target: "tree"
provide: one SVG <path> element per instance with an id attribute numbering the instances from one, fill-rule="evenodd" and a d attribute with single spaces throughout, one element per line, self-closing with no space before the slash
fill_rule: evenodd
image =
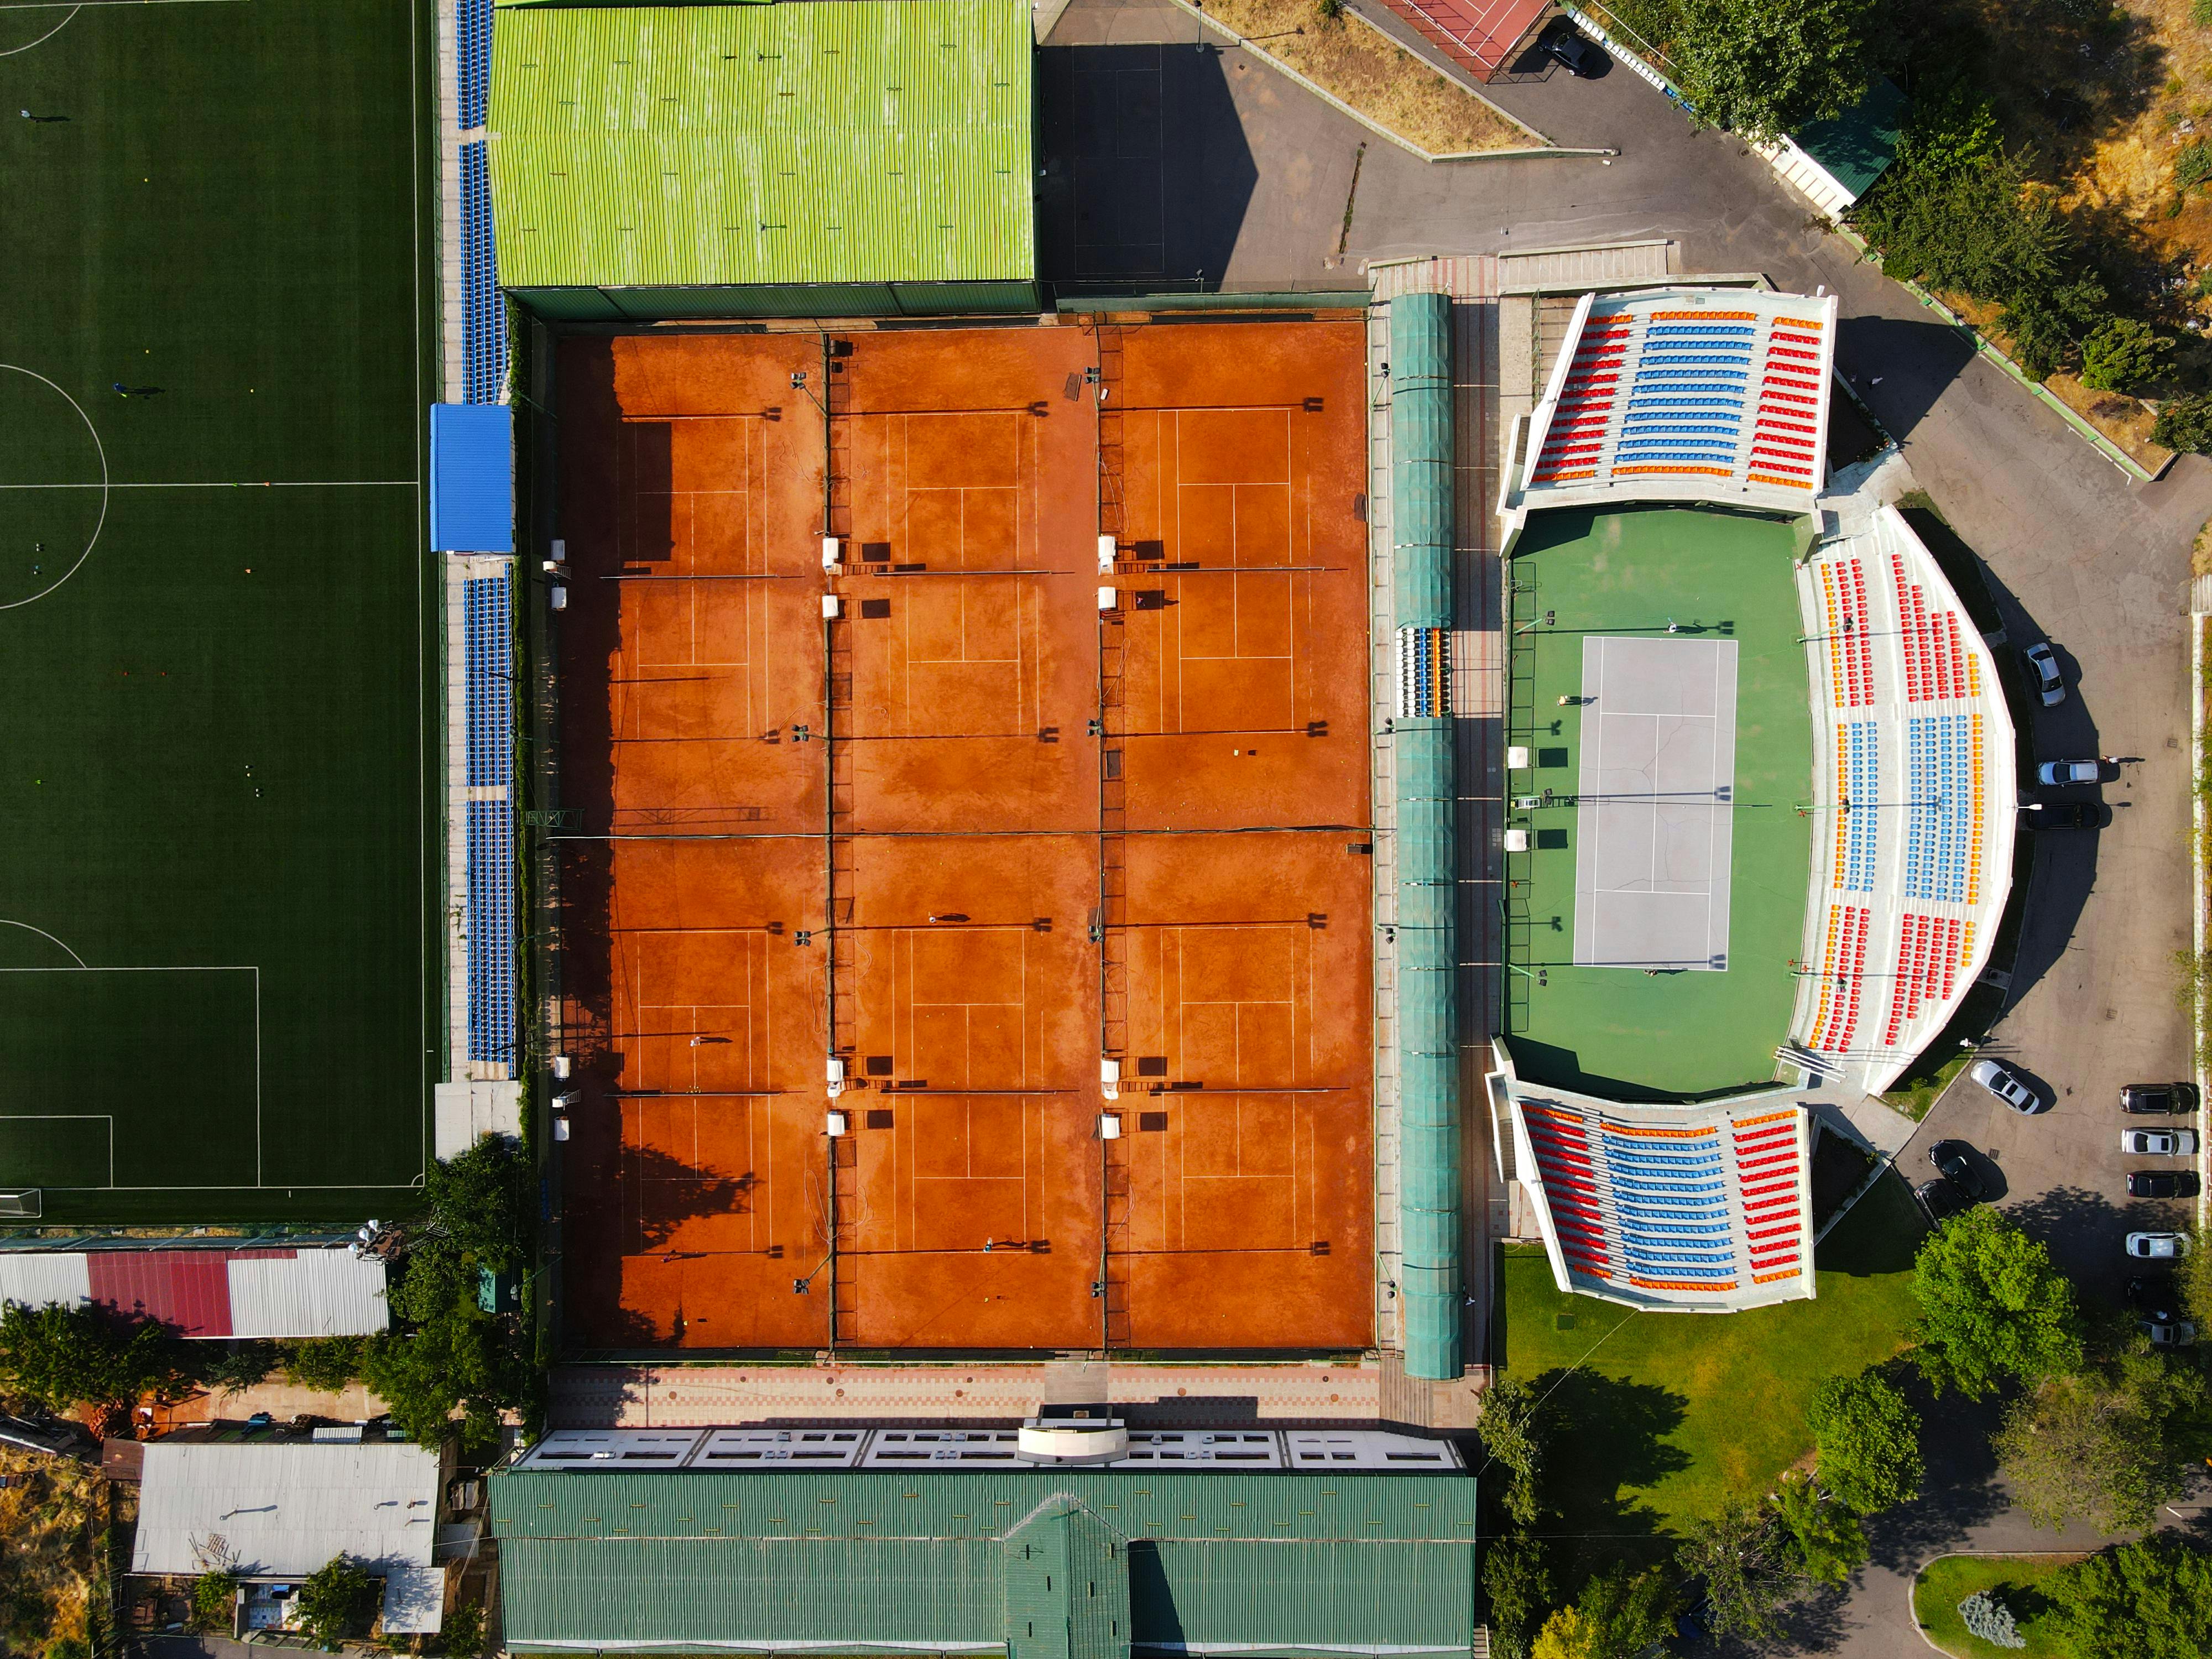
<path id="1" fill-rule="evenodd" d="M 191 1623 L 197 1631 L 228 1634 L 233 1629 L 235 1610 L 235 1594 L 240 1581 L 235 1571 L 217 1569 L 202 1572 L 192 1581 Z"/>
<path id="2" fill-rule="evenodd" d="M 2044 379 L 2058 370 L 2075 345 L 2106 319 L 2102 309 L 2108 295 L 2102 283 L 2091 276 L 2048 288 L 2026 288 L 2013 295 L 1996 319 L 1998 328 L 2012 336 L 2012 355 L 2021 368 L 2033 378 Z"/>
<path id="3" fill-rule="evenodd" d="M 2179 1261 L 2176 1282 L 2183 1309 L 2204 1333 L 2212 1333 L 2212 1240 L 2201 1230 L 2191 1230 L 2191 1249 Z"/>
<path id="4" fill-rule="evenodd" d="M 125 1323 L 93 1307 L 48 1304 L 33 1308 L 10 1302 L 0 1307 L 0 1377 L 12 1389 L 58 1411 L 67 1411 L 81 1402 L 111 1408 L 127 1407 L 149 1394 L 169 1398 L 181 1394 L 187 1382 L 176 1345 L 158 1325 L 147 1322 Z"/>
<path id="5" fill-rule="evenodd" d="M 330 1337 L 302 1340 L 285 1345 L 283 1361 L 286 1380 L 294 1385 L 328 1392 L 339 1392 L 358 1380 L 365 1349 L 364 1340 L 357 1337 Z"/>
<path id="6" fill-rule="evenodd" d="M 2099 327 L 2083 342 L 2081 382 L 2092 389 L 2130 392 L 2160 377 L 2168 368 L 2173 341 L 2169 337 L 2155 334 L 2148 324 L 2133 319 L 2113 318 Z"/>
<path id="7" fill-rule="evenodd" d="M 1534 1524 L 1539 1512 L 1544 1446 L 1538 1397 L 1529 1382 L 1510 1378 L 1493 1384 L 1483 1395 L 1483 1411 L 1479 1428 L 1488 1457 L 1506 1468 L 1509 1478 L 1500 1503 L 1509 1516 L 1522 1528 Z"/>
<path id="8" fill-rule="evenodd" d="M 1669 1634 L 1677 1602 L 1675 1591 L 1656 1569 L 1631 1577 L 1623 1567 L 1589 1579 L 1576 1605 L 1553 1613 L 1539 1634 L 1533 1650 L 1533 1659 L 1634 1659 Z"/>
<path id="9" fill-rule="evenodd" d="M 1925 1471 L 1919 1443 L 1920 1417 L 1900 1392 L 1871 1369 L 1854 1377 L 1830 1376 L 1819 1384 L 1807 1414 L 1818 1446 L 1820 1482 L 1842 1503 L 1860 1515 L 1873 1514 L 1908 1500 L 1917 1493 Z"/>
<path id="10" fill-rule="evenodd" d="M 479 1602 L 459 1602 L 444 1616 L 440 1638 L 444 1652 L 453 1659 L 480 1659 L 489 1644 L 485 1606 Z"/>
<path id="11" fill-rule="evenodd" d="M 1917 1252 L 1912 1291 L 1922 1310 L 1916 1359 L 1938 1391 L 1948 1384 L 1976 1400 L 2008 1376 L 2030 1383 L 2076 1371 L 2083 1362 L 2082 1322 L 2073 1285 L 2052 1267 L 2045 1246 L 2030 1239 L 2008 1218 L 1989 1206 L 1976 1206 L 1949 1220 L 1924 1240 Z"/>
<path id="12" fill-rule="evenodd" d="M 234 1394 L 263 1382 L 275 1367 L 277 1353 L 275 1345 L 266 1341 L 246 1340 L 233 1341 L 205 1341 L 196 1344 L 191 1354 L 195 1378 L 212 1392 L 223 1395 Z"/>
<path id="13" fill-rule="evenodd" d="M 519 1144 L 508 1137 L 488 1134 L 456 1158 L 434 1163 L 425 1180 L 427 1213 L 418 1228 L 422 1235 L 451 1255 L 471 1256 L 477 1266 L 498 1273 L 520 1269 L 526 1255 L 528 1234 L 525 1199 L 530 1171 Z M 417 1253 L 427 1247 L 418 1241 Z"/>
<path id="14" fill-rule="evenodd" d="M 2045 1625 L 2069 1652 L 2106 1659 L 2199 1659 L 2212 1650 L 2212 1557 L 2172 1532 L 2161 1532 L 2142 1540 L 2111 1549 L 2067 1567 L 2045 1585 L 2052 1607 Z"/>
<path id="15" fill-rule="evenodd" d="M 1861 97 L 1873 76 L 1869 37 L 1877 11 L 1871 0 L 1684 0 L 1671 43 L 1672 57 L 1683 93 L 1700 124 L 1731 130 L 1754 142 L 1778 139 L 1811 122 L 1838 115 Z"/>
<path id="16" fill-rule="evenodd" d="M 2167 449 L 2188 453 L 2212 452 L 2212 393 L 2188 393 L 2166 401 L 2160 407 L 2154 422 L 2152 441 Z"/>
<path id="17" fill-rule="evenodd" d="M 2066 285 L 2075 251 L 2072 232 L 2049 192 L 2030 184 L 2027 158 L 2015 154 L 1974 155 L 1970 137 L 1955 152 L 1930 144 L 1918 162 L 1901 160 L 1851 212 L 1851 222 L 1881 258 L 1887 274 L 2010 307 L 2027 296 L 2053 294 Z"/>
<path id="18" fill-rule="evenodd" d="M 1803 1572 L 1815 1583 L 1839 1588 L 1868 1558 L 1868 1544 L 1857 1516 L 1841 1503 L 1829 1500 L 1809 1475 L 1788 1475 L 1772 1498 L 1779 1522 L 1790 1538 Z"/>
<path id="19" fill-rule="evenodd" d="M 1754 1643 L 1769 1640 L 1779 1632 L 1778 1612 L 1801 1591 L 1803 1583 L 1773 1516 L 1759 1505 L 1737 1501 L 1724 1505 L 1717 1514 L 1694 1522 L 1675 1559 L 1683 1571 L 1705 1584 L 1714 1634 Z"/>
<path id="20" fill-rule="evenodd" d="M 1481 1571 L 1483 1587 L 1489 1602 L 1492 1652 L 1501 1659 L 1518 1659 L 1528 1652 L 1531 1632 L 1552 1604 L 1553 1591 L 1540 1540 L 1516 1531 L 1494 1540 L 1485 1549 Z"/>
<path id="21" fill-rule="evenodd" d="M 1970 1634 L 1990 1645 L 2008 1649 L 2025 1649 L 2027 1641 L 2019 1632 L 2016 1620 L 2009 1607 L 1987 1589 L 1972 1593 L 1958 1605 L 1958 1613 Z"/>
<path id="22" fill-rule="evenodd" d="M 2134 1390 L 2111 1387 L 2094 1376 L 2049 1378 L 2013 1405 L 1991 1443 L 2015 1499 L 2036 1525 L 2059 1528 L 2078 1516 L 2107 1533 L 2149 1524 L 2160 1503 L 2179 1491 L 2179 1468 L 2168 1458 L 2159 1424 Z"/>
<path id="23" fill-rule="evenodd" d="M 301 1629 L 327 1648 L 366 1629 L 376 1606 L 376 1584 L 363 1564 L 342 1553 L 301 1582 L 295 1596 L 296 1619 Z"/>

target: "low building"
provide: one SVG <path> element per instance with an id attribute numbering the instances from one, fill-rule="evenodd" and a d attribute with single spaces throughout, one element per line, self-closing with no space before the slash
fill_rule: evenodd
<path id="1" fill-rule="evenodd" d="M 0 1249 L 0 1303 L 100 1306 L 120 1315 L 152 1320 L 189 1339 L 293 1339 L 374 1334 L 388 1328 L 386 1263 L 339 1247 L 216 1249 L 135 1247 L 84 1250 Z"/>
<path id="2" fill-rule="evenodd" d="M 1023 1428 L 820 1428 L 592 1431 L 553 1436 L 489 1482 L 491 1527 L 499 1541 L 504 1641 L 516 1653 L 741 1650 L 745 1652 L 999 1653 L 1022 1659 L 1168 1652 L 1272 1656 L 1465 1654 L 1480 1650 L 1476 1605 L 1476 1484 L 1449 1443 L 1369 1431 L 1127 1431 L 1104 1458 L 1066 1462 L 1038 1449 L 1042 1419 Z"/>
<path id="3" fill-rule="evenodd" d="M 313 1438 L 240 1438 L 237 1431 L 195 1431 L 144 1445 L 141 1462 L 139 1514 L 130 1570 L 133 1574 L 191 1576 L 227 1567 L 246 1582 L 248 1623 L 279 1624 L 292 1587 L 340 1554 L 352 1557 L 382 1581 L 381 1626 L 387 1635 L 434 1633 L 442 1623 L 445 1574 L 434 1562 L 442 1468 L 439 1454 L 407 1442 L 368 1437 L 357 1427 L 315 1430 Z"/>

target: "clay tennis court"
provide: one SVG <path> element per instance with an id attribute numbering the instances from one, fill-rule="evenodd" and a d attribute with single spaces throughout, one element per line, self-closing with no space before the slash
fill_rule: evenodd
<path id="1" fill-rule="evenodd" d="M 1350 324 L 887 330 L 781 334 L 569 340 L 562 348 L 562 497 L 573 595 L 562 628 L 566 1040 L 580 1065 L 564 1175 L 568 1335 L 580 1348 L 1313 1349 L 1371 1340 L 1371 1046 L 1360 329 Z M 1121 424 L 1109 442 L 1124 558 L 1098 571 L 1102 382 Z M 1121 1098 L 1103 1098 L 1101 1053 L 1121 1059 Z M 822 568 L 825 484 L 841 562 Z M 847 1080 L 833 1101 L 823 1079 L 833 1053 Z"/>

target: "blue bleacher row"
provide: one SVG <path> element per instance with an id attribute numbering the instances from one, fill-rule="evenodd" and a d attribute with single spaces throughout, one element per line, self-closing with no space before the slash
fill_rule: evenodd
<path id="1" fill-rule="evenodd" d="M 1614 1231 L 1620 1255 L 1632 1267 L 1664 1274 L 1705 1278 L 1734 1277 L 1735 1255 L 1717 1147 L 1671 1152 L 1650 1150 L 1607 1136 L 1603 1142 Z"/>
<path id="2" fill-rule="evenodd" d="M 467 996 L 469 1049 L 471 1060 L 514 1065 L 515 1057 L 514 823 L 511 802 L 503 799 L 468 801 L 466 838 L 469 922 Z"/>
<path id="3" fill-rule="evenodd" d="M 507 338 L 498 283 L 486 143 L 479 140 L 460 146 L 463 289 L 464 402 L 477 404 L 499 402 L 507 370 Z"/>
<path id="4" fill-rule="evenodd" d="M 1852 721 L 1846 726 L 1848 752 L 1845 799 L 1871 806 L 1878 800 L 1879 727 L 1873 720 Z M 1836 886 L 1844 891 L 1872 892 L 1873 886 L 1878 814 L 1869 809 L 1847 815 L 1847 844 L 1844 867 L 1837 872 Z"/>
<path id="5" fill-rule="evenodd" d="M 507 787 L 513 778 L 510 592 L 508 580 L 505 575 L 470 579 L 464 583 L 464 629 L 467 782 L 470 787 Z"/>
<path id="6" fill-rule="evenodd" d="M 465 132 L 481 127 L 487 123 L 495 0 L 456 0 L 456 35 L 459 90 L 459 128 Z"/>
<path id="7" fill-rule="evenodd" d="M 1907 720 L 1908 820 L 1904 895 L 1913 901 L 1964 902 L 1967 884 L 1973 757 L 1971 719 L 1966 714 L 1913 717 Z"/>

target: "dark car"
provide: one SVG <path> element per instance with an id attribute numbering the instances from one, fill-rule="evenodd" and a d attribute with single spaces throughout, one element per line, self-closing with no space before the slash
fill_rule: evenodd
<path id="1" fill-rule="evenodd" d="M 1603 50 L 1577 31 L 1567 20 L 1561 18 L 1544 32 L 1538 42 L 1539 50 L 1561 64 L 1576 78 L 1594 78 L 1603 72 L 1607 58 Z"/>
<path id="2" fill-rule="evenodd" d="M 1942 1176 L 1923 1183 L 1915 1189 L 1915 1196 L 1931 1221 L 1939 1224 L 1949 1217 L 1972 1207 L 1975 1201 L 1957 1184 Z"/>
<path id="3" fill-rule="evenodd" d="M 2021 823 L 2031 831 L 2097 830 L 2104 826 L 2103 809 L 2095 803 L 2076 801 L 2063 803 L 2047 803 L 2024 813 Z"/>
<path id="4" fill-rule="evenodd" d="M 2199 1181 L 2195 1173 L 2162 1170 L 2157 1171 L 2139 1170 L 2130 1173 L 2127 1178 L 2127 1191 L 2130 1197 L 2155 1199 L 2193 1198 L 2198 1194 Z"/>
<path id="5" fill-rule="evenodd" d="M 2171 1322 L 2178 1319 L 2179 1301 L 2172 1278 L 2166 1275 L 2144 1275 L 2131 1278 L 2126 1282 L 2125 1291 L 2128 1303 L 2149 1320 L 2157 1322 Z"/>
<path id="6" fill-rule="evenodd" d="M 2201 1101 L 2197 1085 L 2185 1081 L 2166 1084 L 2138 1084 L 2124 1085 L 2120 1092 L 2120 1106 L 2123 1112 L 2153 1115 L 2183 1115 L 2196 1112 Z"/>
<path id="7" fill-rule="evenodd" d="M 1969 1150 L 1965 1142 L 1942 1139 L 1929 1148 L 1929 1161 L 1945 1178 L 1954 1183 L 1973 1201 L 1984 1201 L 1988 1196 L 1986 1187 L 1973 1168 L 1966 1155 Z"/>

